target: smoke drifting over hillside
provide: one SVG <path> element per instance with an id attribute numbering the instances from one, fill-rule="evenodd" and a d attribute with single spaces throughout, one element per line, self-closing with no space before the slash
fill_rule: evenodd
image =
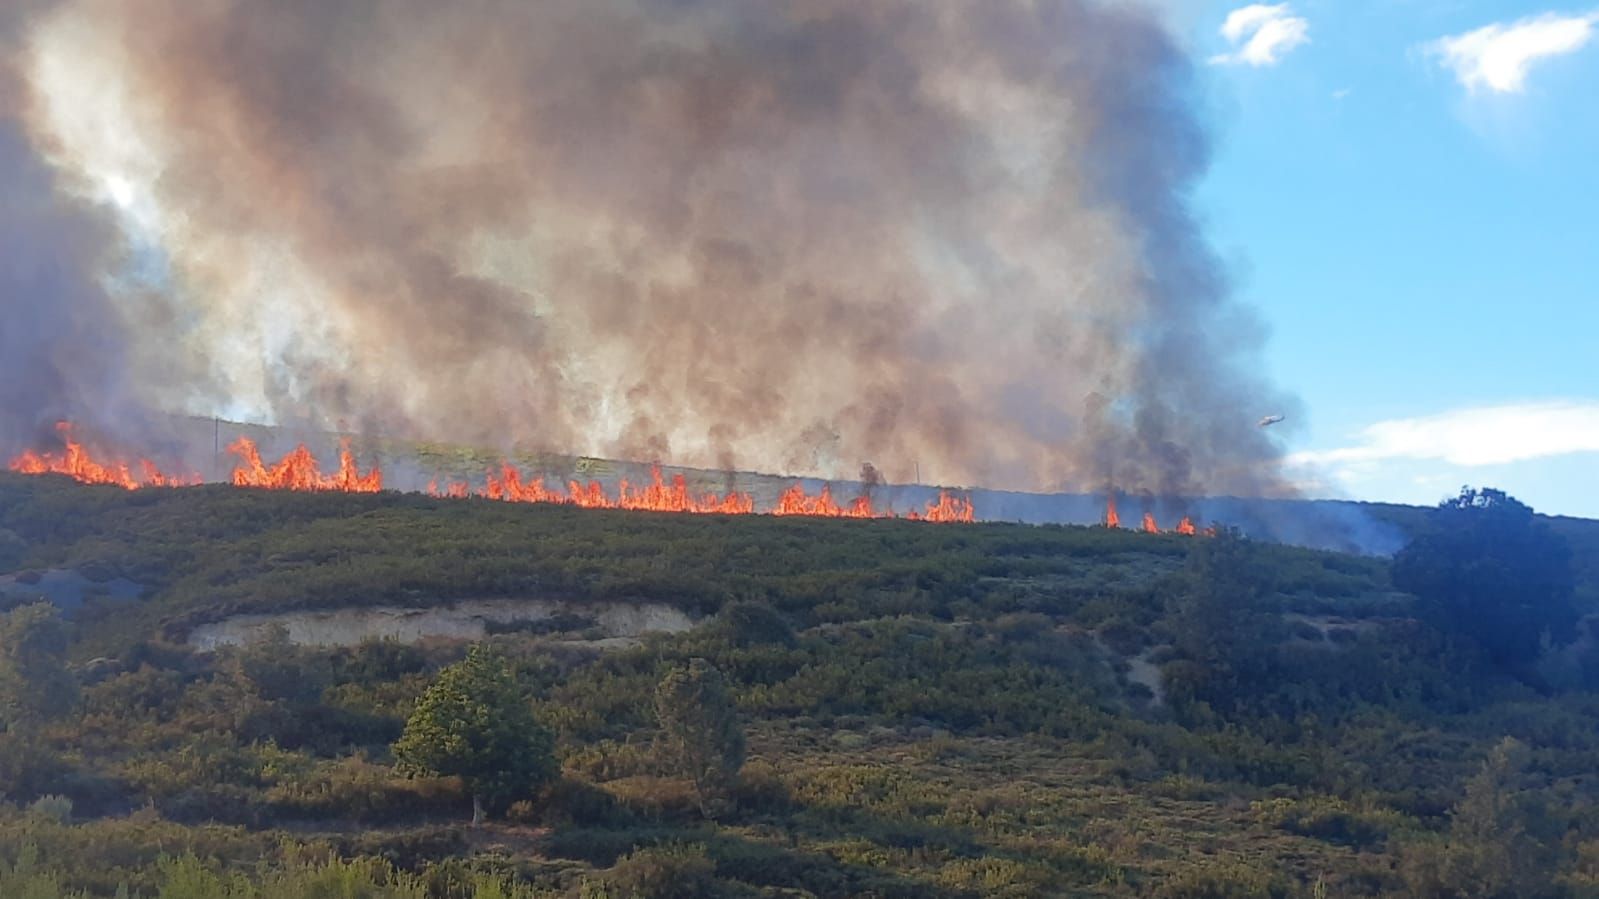
<path id="1" fill-rule="evenodd" d="M 49 194 L 53 204 L 7 203 L 0 233 L 28 232 L 27 259 L 53 258 L 46 278 L 7 262 L 1 424 L 14 442 L 61 415 L 116 430 L 149 408 L 230 415 L 702 465 L 847 477 L 870 459 L 885 476 L 1019 488 L 1094 489 L 1109 485 L 1161 495 L 1281 493 L 1277 449 L 1253 423 L 1282 402 L 1254 372 L 1255 326 L 1228 302 L 1225 278 L 1186 205 L 1207 160 L 1207 140 L 1192 108 L 1190 63 L 1145 13 L 1066 0 L 804 0 L 546 0 L 542 2 L 71 0 L 18 11 L 2 27 L 18 61 L 0 130 L 0 174 L 8 197 Z"/>

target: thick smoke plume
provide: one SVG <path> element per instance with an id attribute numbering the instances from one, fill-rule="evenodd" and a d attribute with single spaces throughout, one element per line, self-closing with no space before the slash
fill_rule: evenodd
<path id="1" fill-rule="evenodd" d="M 1193 110 L 1190 63 L 1146 13 L 1070 0 L 569 0 L 431 1 L 65 0 L 12 23 L 19 88 L 29 99 L 0 129 L 0 170 L 8 192 L 53 191 L 54 208 L 5 210 L 5 236 L 43 215 L 54 277 L 4 281 L 5 343 L 56 363 L 2 393 L 6 427 L 68 412 L 111 414 L 85 397 L 117 395 L 115 409 L 184 411 L 701 465 L 847 477 L 869 458 L 888 478 L 1047 489 L 1123 488 L 1163 495 L 1280 493 L 1276 449 L 1253 422 L 1281 403 L 1253 370 L 1256 329 L 1228 300 L 1225 278 L 1188 209 L 1187 194 L 1207 162 L 1207 141 Z M 103 218 L 96 228 L 76 223 L 86 203 Z"/>
<path id="2" fill-rule="evenodd" d="M 96 278 L 116 249 L 115 231 L 61 188 L 58 175 L 48 165 L 27 132 L 25 121 L 32 99 L 25 76 L 16 65 L 29 25 L 44 7 L 39 3 L 20 2 L 0 8 L 0 317 L 0 443 L 32 441 L 50 433 L 54 420 L 73 415 L 96 417 L 113 412 L 124 396 L 119 383 L 124 342 L 114 303 Z"/>

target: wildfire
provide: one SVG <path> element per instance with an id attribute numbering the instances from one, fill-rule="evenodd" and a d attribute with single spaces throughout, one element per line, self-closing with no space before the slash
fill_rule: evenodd
<path id="1" fill-rule="evenodd" d="M 975 521 L 975 512 L 973 502 L 968 498 L 957 497 L 946 491 L 941 490 L 939 499 L 928 504 L 922 513 L 913 512 L 908 515 L 909 519 L 943 523 L 954 522 L 969 523 Z"/>
<path id="2" fill-rule="evenodd" d="M 131 465 L 124 461 L 97 461 L 85 447 L 73 439 L 72 424 L 60 421 L 56 426 L 65 446 L 64 452 L 60 454 L 27 451 L 13 459 L 9 466 L 12 471 L 25 474 L 63 474 L 87 484 L 111 484 L 131 490 L 143 487 L 176 486 L 199 483 L 198 475 L 190 478 L 167 475 L 148 459 L 141 459 Z"/>
<path id="3" fill-rule="evenodd" d="M 1107 499 L 1105 517 L 1105 526 L 1109 528 L 1120 528 L 1120 520 L 1115 496 L 1113 492 Z M 1185 515 L 1170 533 L 1188 536 L 1196 536 L 1199 532 L 1191 517 Z M 1153 513 L 1147 511 L 1142 514 L 1140 528 L 1142 532 L 1152 534 L 1168 533 L 1161 530 Z M 1204 533 L 1208 536 L 1214 536 L 1214 529 L 1207 529 Z"/>
<path id="4" fill-rule="evenodd" d="M 546 485 L 542 477 L 525 478 L 514 466 L 503 464 L 498 474 L 490 473 L 483 488 L 474 492 L 466 482 L 451 482 L 441 489 L 436 480 L 430 483 L 426 492 L 433 497 L 450 498 L 477 496 L 501 501 L 564 504 L 590 508 L 608 508 L 701 514 L 755 514 L 754 499 L 750 494 L 738 492 L 693 494 L 683 474 L 673 474 L 669 484 L 658 466 L 652 469 L 650 484 L 635 486 L 623 478 L 613 499 L 600 482 L 569 481 L 565 488 Z M 899 518 L 892 510 L 876 507 L 870 496 L 862 495 L 843 505 L 833 498 L 830 485 L 824 485 L 815 496 L 808 494 L 802 484 L 795 484 L 782 493 L 771 511 L 771 515 L 853 518 Z M 943 491 L 939 499 L 903 516 L 907 519 L 937 522 L 975 522 L 975 511 L 971 501 Z"/>
<path id="5" fill-rule="evenodd" d="M 684 475 L 674 474 L 670 488 L 664 484 L 659 466 L 652 468 L 652 482 L 648 487 L 632 488 L 624 478 L 619 485 L 620 507 L 626 509 L 709 514 L 751 514 L 754 510 L 753 498 L 747 494 L 730 492 L 724 496 L 708 493 L 696 497 L 689 493 Z"/>
<path id="6" fill-rule="evenodd" d="M 547 484 L 542 477 L 526 476 L 511 464 L 502 464 L 498 472 L 489 472 L 481 489 L 459 480 L 441 486 L 436 479 L 428 484 L 426 494 L 442 498 L 478 497 L 508 502 L 562 504 L 590 508 L 641 510 L 682 513 L 742 515 L 755 513 L 755 499 L 748 493 L 693 492 L 681 472 L 666 478 L 659 467 L 653 467 L 649 483 L 633 484 L 621 479 L 614 496 L 598 481 Z M 324 475 L 314 454 L 302 443 L 275 462 L 264 462 L 257 443 L 242 435 L 225 448 L 238 459 L 229 479 L 234 486 L 288 491 L 374 493 L 383 490 L 383 474 L 378 466 L 362 472 L 347 440 L 341 444 L 338 470 Z M 61 456 L 28 451 L 11 462 L 11 470 L 27 474 L 62 473 L 87 483 L 115 484 L 129 489 L 202 483 L 198 476 L 186 480 L 165 475 L 146 459 L 133 464 L 95 461 L 83 446 L 73 440 L 70 423 L 58 425 L 67 449 Z M 869 493 L 840 504 L 826 485 L 813 497 L 798 483 L 783 492 L 770 514 L 849 518 L 896 518 L 934 522 L 974 522 L 975 512 L 972 500 L 941 491 L 938 499 L 903 515 L 875 505 Z"/>
<path id="7" fill-rule="evenodd" d="M 466 498 L 471 495 L 469 485 L 465 482 L 452 482 L 441 491 L 435 478 L 429 484 L 425 492 L 429 496 L 437 498 Z"/>
<path id="8" fill-rule="evenodd" d="M 675 474 L 669 487 L 658 466 L 653 469 L 651 484 L 636 487 L 624 479 L 619 484 L 617 496 L 614 500 L 597 480 L 586 484 L 573 480 L 564 488 L 546 486 L 542 477 L 524 480 L 519 470 L 505 463 L 498 476 L 492 473 L 488 477 L 484 489 L 475 495 L 510 502 L 569 504 L 587 508 L 605 508 L 710 514 L 753 514 L 753 500 L 749 495 L 733 492 L 723 496 L 712 493 L 693 495 L 688 489 L 686 479 L 682 474 Z M 474 495 L 465 482 L 454 482 L 442 493 L 435 483 L 429 485 L 429 495 L 455 497 Z"/>
<path id="9" fill-rule="evenodd" d="M 782 516 L 798 515 L 803 516 L 865 518 L 889 517 L 891 513 L 875 509 L 870 497 L 865 495 L 858 497 L 847 506 L 841 506 L 832 499 L 830 485 L 824 485 L 817 496 L 812 497 L 808 495 L 801 484 L 796 483 L 781 495 L 771 514 Z"/>
<path id="10" fill-rule="evenodd" d="M 504 465 L 500 477 L 495 477 L 492 473 L 488 476 L 486 486 L 481 495 L 494 499 L 513 502 L 568 502 L 567 496 L 558 489 L 546 489 L 542 478 L 536 478 L 524 484 L 519 471 L 510 465 Z M 464 483 L 451 484 L 446 496 L 468 496 L 468 486 Z"/>
<path id="11" fill-rule="evenodd" d="M 382 470 L 376 467 L 362 474 L 346 439 L 341 445 L 339 471 L 329 475 L 322 475 L 318 462 L 303 443 L 269 467 L 262 462 L 257 445 L 247 437 L 241 436 L 226 448 L 240 459 L 232 474 L 232 483 L 236 486 L 283 490 L 370 493 L 382 491 Z"/>

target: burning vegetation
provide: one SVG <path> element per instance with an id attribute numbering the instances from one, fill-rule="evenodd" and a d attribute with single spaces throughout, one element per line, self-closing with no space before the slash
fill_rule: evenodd
<path id="1" fill-rule="evenodd" d="M 701 514 L 743 515 L 756 513 L 753 495 L 732 490 L 725 494 L 691 492 L 684 474 L 673 474 L 669 483 L 659 467 L 653 467 L 649 484 L 633 484 L 621 478 L 613 495 L 600 481 L 569 480 L 565 486 L 546 486 L 543 476 L 525 475 L 511 464 L 503 462 L 498 473 L 490 471 L 479 489 L 464 481 L 430 482 L 425 493 L 440 498 L 478 497 L 508 502 L 562 504 L 582 507 Z M 347 438 L 341 441 L 338 470 L 324 474 L 314 454 L 303 442 L 275 462 L 265 462 L 255 441 L 241 435 L 226 448 L 237 460 L 228 481 L 238 487 L 307 492 L 377 493 L 384 489 L 383 471 L 377 464 L 363 472 Z M 75 440 L 70 422 L 56 426 L 66 447 L 59 453 L 27 451 L 10 461 L 10 470 L 25 474 L 61 474 L 89 484 L 110 484 L 132 490 L 145 487 L 198 485 L 204 481 L 199 475 L 176 477 L 165 474 L 151 460 L 96 459 L 89 449 Z M 972 500 L 945 491 L 923 508 L 902 513 L 874 504 L 869 491 L 842 506 L 833 499 L 830 485 L 824 485 L 814 497 L 798 482 L 783 493 L 768 515 L 856 518 L 898 518 L 936 522 L 975 522 Z"/>
<path id="2" fill-rule="evenodd" d="M 239 457 L 240 461 L 230 478 L 235 486 L 304 491 L 328 491 L 362 493 L 381 492 L 383 485 L 382 471 L 376 467 L 363 474 L 359 469 L 347 440 L 341 443 L 339 471 L 329 475 L 323 475 L 315 458 L 304 444 L 299 445 L 272 466 L 264 465 L 255 442 L 242 435 L 228 447 L 228 451 Z"/>
<path id="3" fill-rule="evenodd" d="M 149 459 L 105 461 L 95 459 L 83 445 L 75 440 L 72 425 L 63 421 L 56 426 L 64 446 L 60 453 L 26 451 L 12 460 L 9 467 L 13 471 L 25 474 L 62 474 L 87 484 L 110 484 L 129 489 L 157 486 L 178 486 L 200 483 L 198 474 L 188 477 L 174 476 L 163 472 Z"/>
<path id="4" fill-rule="evenodd" d="M 1199 531 L 1190 515 L 1183 515 L 1176 526 L 1169 531 L 1163 531 L 1160 527 L 1153 511 L 1145 510 L 1142 515 L 1139 530 L 1149 534 L 1172 533 L 1188 536 L 1198 535 Z M 1112 529 L 1121 529 L 1121 521 L 1115 491 L 1113 490 L 1108 493 L 1103 523 L 1105 527 Z M 1205 533 L 1214 536 L 1214 529 L 1207 529 Z"/>
<path id="5" fill-rule="evenodd" d="M 646 484 L 619 478 L 613 490 L 599 480 L 568 479 L 556 482 L 503 461 L 496 470 L 487 471 L 480 486 L 466 480 L 430 481 L 422 492 L 437 498 L 481 498 L 513 503 L 542 503 L 594 508 L 697 514 L 797 516 L 868 519 L 902 519 L 945 523 L 978 521 L 973 500 L 944 489 L 936 499 L 918 507 L 900 511 L 872 496 L 881 479 L 870 465 L 864 469 L 860 495 L 846 501 L 835 497 L 831 484 L 824 484 L 813 494 L 798 482 L 784 490 L 769 507 L 759 509 L 752 493 L 734 490 L 723 493 L 694 490 L 683 473 L 666 474 L 655 465 Z M 263 459 L 258 444 L 242 435 L 225 448 L 235 461 L 226 481 L 237 487 L 307 492 L 377 493 L 385 489 L 384 471 L 377 464 L 363 470 L 348 438 L 341 439 L 336 470 L 324 473 L 314 453 L 302 442 L 273 463 Z M 59 451 L 28 450 L 10 460 L 9 469 L 22 474 L 62 474 L 87 484 L 109 484 L 129 489 L 197 485 L 205 481 L 199 474 L 172 475 L 147 458 L 98 457 L 75 437 L 74 426 L 64 421 L 55 426 L 63 445 Z M 1152 534 L 1171 533 L 1193 537 L 1201 532 L 1190 515 L 1184 513 L 1172 528 L 1162 528 L 1155 511 L 1147 508 L 1140 513 L 1136 530 Z M 1116 489 L 1108 492 L 1102 524 L 1109 529 L 1123 528 Z"/>

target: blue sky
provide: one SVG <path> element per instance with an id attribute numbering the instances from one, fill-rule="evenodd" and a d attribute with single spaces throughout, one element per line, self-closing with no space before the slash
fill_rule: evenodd
<path id="1" fill-rule="evenodd" d="M 1271 328 L 1266 361 L 1273 380 L 1301 397 L 1304 411 L 1281 433 L 1312 493 L 1429 504 L 1467 484 L 1503 487 L 1541 511 L 1599 518 L 1599 6 L 1553 6 L 1539 3 L 1408 0 L 1299 0 L 1281 5 L 1186 3 L 1175 11 L 1177 26 L 1201 65 L 1216 140 L 1214 164 L 1196 199 L 1212 240 L 1234 272 L 1239 299 L 1255 307 Z"/>

